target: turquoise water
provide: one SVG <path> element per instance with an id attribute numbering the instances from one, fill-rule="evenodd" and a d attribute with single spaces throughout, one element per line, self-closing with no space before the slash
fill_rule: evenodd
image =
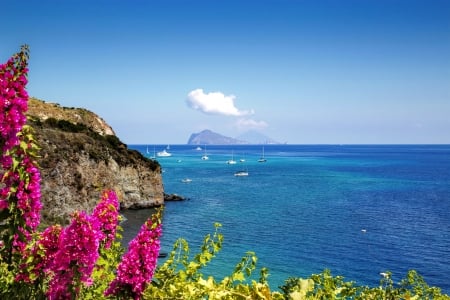
<path id="1" fill-rule="evenodd" d="M 306 277 L 329 268 L 334 275 L 343 275 L 345 279 L 372 286 L 379 285 L 380 272 L 391 271 L 396 282 L 404 277 L 409 269 L 416 269 L 430 285 L 437 285 L 450 294 L 450 145 L 317 145 L 265 145 L 264 150 L 267 163 L 256 162 L 262 153 L 262 146 L 250 145 L 228 146 L 207 146 L 208 160 L 201 160 L 203 152 L 190 145 L 170 145 L 171 157 L 157 158 L 163 168 L 163 180 L 166 193 L 175 193 L 188 197 L 187 201 L 166 203 L 161 251 L 169 252 L 178 236 L 186 238 L 195 254 L 206 233 L 213 232 L 213 223 L 220 222 L 225 239 L 223 249 L 205 273 L 211 272 L 219 280 L 230 273 L 235 265 L 248 250 L 255 251 L 259 259 L 258 266 L 269 268 L 271 288 L 279 287 L 289 276 Z M 126 212 L 125 239 L 127 242 L 150 212 L 145 210 Z M 249 171 L 249 177 L 234 177 L 234 172 L 241 169 Z M 134 145 L 129 147 L 146 154 L 147 145 Z M 238 163 L 234 165 L 226 164 L 233 154 Z M 161 150 L 167 145 L 156 145 L 156 152 Z M 186 178 L 192 179 L 190 183 L 181 182 Z M 246 159 L 243 164 L 238 161 L 242 158 Z"/>

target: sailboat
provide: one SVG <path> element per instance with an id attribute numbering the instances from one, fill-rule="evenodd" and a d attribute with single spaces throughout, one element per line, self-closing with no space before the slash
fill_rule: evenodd
<path id="1" fill-rule="evenodd" d="M 240 158 L 239 162 L 242 163 L 246 161 L 244 155 L 243 153 L 242 158 Z"/>
<path id="2" fill-rule="evenodd" d="M 258 160 L 258 162 L 265 162 L 268 160 L 265 159 L 264 150 L 264 145 L 262 148 L 262 155 Z"/>
<path id="3" fill-rule="evenodd" d="M 150 159 L 155 159 L 156 157 L 156 153 L 155 148 L 154 146 L 153 156 L 149 156 L 150 152 L 149 153 L 148 145 L 147 148 L 146 152 Z"/>
<path id="4" fill-rule="evenodd" d="M 232 151 L 232 158 L 226 162 L 228 163 L 226 164 L 236 164 L 237 163 L 234 159 L 234 151 Z"/>
<path id="5" fill-rule="evenodd" d="M 204 155 L 200 158 L 203 160 L 208 160 L 209 158 L 207 154 L 206 153 L 206 146 L 204 146 Z"/>

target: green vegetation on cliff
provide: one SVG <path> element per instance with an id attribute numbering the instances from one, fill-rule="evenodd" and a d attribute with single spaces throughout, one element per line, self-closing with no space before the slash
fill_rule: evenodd
<path id="1" fill-rule="evenodd" d="M 85 109 L 77 108 L 70 108 L 62 107 L 57 104 L 49 103 L 33 98 L 29 98 L 29 110 L 27 114 L 29 117 L 29 124 L 36 129 L 36 138 L 53 143 L 53 149 L 64 155 L 66 157 L 55 157 L 61 159 L 70 157 L 73 152 L 80 152 L 85 151 L 94 160 L 108 162 L 110 155 L 121 166 L 131 164 L 137 161 L 145 161 L 150 169 L 156 171 L 161 167 L 157 161 L 145 158 L 142 154 L 135 150 L 128 149 L 126 144 L 120 141 L 110 126 L 95 114 Z M 44 143 L 39 143 L 45 153 L 51 153 L 46 151 Z"/>

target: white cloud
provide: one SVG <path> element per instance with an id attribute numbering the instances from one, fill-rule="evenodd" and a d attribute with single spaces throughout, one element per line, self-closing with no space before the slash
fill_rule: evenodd
<path id="1" fill-rule="evenodd" d="M 268 127 L 268 124 L 264 121 L 258 121 L 251 119 L 239 119 L 236 123 L 236 127 L 240 130 L 259 129 L 263 129 Z"/>
<path id="2" fill-rule="evenodd" d="M 188 94 L 186 101 L 189 107 L 202 112 L 206 114 L 212 114 L 230 116 L 243 116 L 247 115 L 254 114 L 253 110 L 248 111 L 246 110 L 240 110 L 234 105 L 235 95 L 224 95 L 223 93 L 219 92 L 204 93 L 203 89 L 195 89 Z"/>

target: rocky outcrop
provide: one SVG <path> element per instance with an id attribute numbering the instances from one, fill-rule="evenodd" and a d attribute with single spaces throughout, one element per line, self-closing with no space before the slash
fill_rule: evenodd
<path id="1" fill-rule="evenodd" d="M 164 201 L 182 201 L 186 200 L 186 198 L 180 195 L 176 194 L 164 194 Z"/>
<path id="2" fill-rule="evenodd" d="M 83 210 L 91 212 L 93 207 L 97 204 L 103 190 L 108 189 L 114 189 L 117 193 L 122 208 L 144 208 L 162 205 L 164 201 L 164 193 L 160 165 L 155 161 L 146 158 L 137 151 L 131 150 L 116 137 L 111 127 L 95 114 L 84 109 L 66 108 L 32 98 L 29 102 L 29 123 L 35 130 L 36 143 L 41 147 L 39 162 L 41 173 L 41 188 L 43 208 L 42 212 L 43 218 L 48 223 L 58 222 L 63 223 L 67 222 L 71 213 L 76 210 Z"/>
<path id="3" fill-rule="evenodd" d="M 52 118 L 58 120 L 64 120 L 74 124 L 82 124 L 103 136 L 108 135 L 115 135 L 114 131 L 111 126 L 106 123 L 103 119 L 94 113 L 82 108 L 73 108 L 63 107 L 56 103 L 47 102 L 31 97 L 28 102 L 28 115 L 33 116 L 42 121 Z"/>

